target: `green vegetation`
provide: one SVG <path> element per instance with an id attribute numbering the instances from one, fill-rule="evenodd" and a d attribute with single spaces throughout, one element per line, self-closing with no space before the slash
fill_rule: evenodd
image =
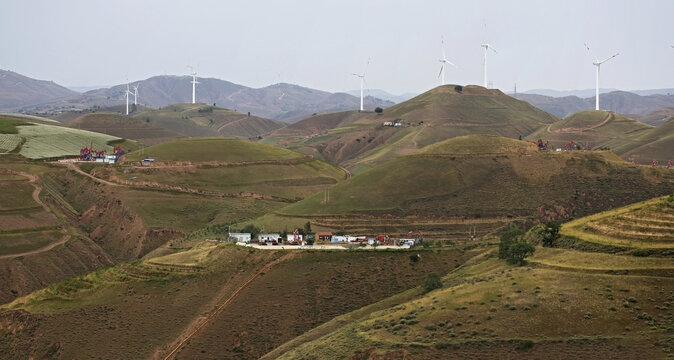
<path id="1" fill-rule="evenodd" d="M 559 237 L 559 233 L 561 226 L 557 222 L 553 221 L 548 221 L 539 233 L 542 239 L 543 246 L 551 247 L 555 245 L 555 243 Z"/>
<path id="2" fill-rule="evenodd" d="M 428 274 L 423 283 L 422 282 L 422 286 L 425 294 L 433 290 L 437 289 L 442 288 L 442 282 L 440 277 L 437 273 L 433 272 L 429 274 Z"/>
<path id="3" fill-rule="evenodd" d="M 9 118 L 4 118 L 0 116 L 0 134 L 18 134 L 17 126 L 33 125 L 17 119 Z"/>
<path id="4" fill-rule="evenodd" d="M 102 133 L 119 137 L 138 141 L 142 143 L 152 145 L 180 138 L 184 136 L 175 132 L 159 127 L 135 117 L 131 117 L 114 113 L 95 112 L 95 113 L 85 114 L 67 123 L 67 127 Z"/>

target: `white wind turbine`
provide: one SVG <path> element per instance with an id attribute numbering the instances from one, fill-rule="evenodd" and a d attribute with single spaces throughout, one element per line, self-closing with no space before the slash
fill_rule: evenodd
<path id="1" fill-rule="evenodd" d="M 618 53 L 617 53 L 606 59 L 602 61 L 600 61 L 594 56 L 592 54 L 588 45 L 584 44 L 586 48 L 592 57 L 594 58 L 593 65 L 596 66 L 596 77 L 595 106 L 595 110 L 599 110 L 599 82 L 600 68 L 601 64 L 602 64 L 614 58 L 620 54 Z"/>
<path id="2" fill-rule="evenodd" d="M 200 84 L 199 83 L 197 80 L 197 74 L 193 69 L 191 66 L 187 66 L 192 70 L 191 76 L 192 75 L 193 78 L 191 82 L 192 84 L 192 103 L 195 104 L 196 102 L 196 84 Z"/>
<path id="3" fill-rule="evenodd" d="M 365 70 L 362 74 L 353 73 L 353 75 L 358 77 L 361 79 L 360 84 L 360 111 L 364 111 L 364 99 L 363 95 L 365 79 L 366 72 L 369 65 L 370 59 L 368 59 Z"/>
<path id="4" fill-rule="evenodd" d="M 490 45 L 488 44 L 482 44 L 481 47 L 485 48 L 484 53 L 484 87 L 487 88 L 488 86 L 487 67 L 487 54 L 489 49 L 490 49 L 496 53 L 498 52 Z"/>
<path id="5" fill-rule="evenodd" d="M 137 85 L 133 86 L 134 90 L 134 105 L 137 105 L 137 101 L 138 91 L 139 84 L 135 84 Z"/>
<path id="6" fill-rule="evenodd" d="M 441 68 L 438 77 L 441 77 L 441 85 L 445 85 L 445 64 L 448 64 L 453 66 L 456 67 L 456 65 L 447 60 L 445 55 L 444 40 L 444 36 L 441 40 L 442 48 L 442 58 L 440 59 L 439 60 L 441 64 Z"/>
<path id="7" fill-rule="evenodd" d="M 126 115 L 129 115 L 129 95 L 132 94 L 133 94 L 129 89 L 129 84 L 127 83 L 125 94 L 126 102 Z"/>

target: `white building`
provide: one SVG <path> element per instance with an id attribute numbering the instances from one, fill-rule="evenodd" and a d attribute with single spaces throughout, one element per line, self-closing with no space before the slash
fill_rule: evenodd
<path id="1" fill-rule="evenodd" d="M 249 243 L 251 240 L 251 234 L 249 233 L 229 233 L 229 238 L 228 236 L 229 241 Z"/>
<path id="2" fill-rule="evenodd" d="M 277 241 L 281 238 L 280 234 L 259 234 L 258 237 L 258 242 L 268 242 Z"/>
<path id="3" fill-rule="evenodd" d="M 287 237 L 287 241 L 289 242 L 293 242 L 297 241 L 298 242 L 302 242 L 303 240 L 303 235 L 297 234 L 299 235 L 288 234 Z"/>

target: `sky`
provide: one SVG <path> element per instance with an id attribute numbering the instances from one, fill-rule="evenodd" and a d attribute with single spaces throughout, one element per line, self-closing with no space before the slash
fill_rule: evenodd
<path id="1" fill-rule="evenodd" d="M 536 89 L 589 89 L 595 86 L 594 55 L 602 60 L 616 53 L 620 55 L 601 66 L 600 87 L 628 90 L 674 88 L 674 33 L 671 29 L 674 0 L 461 1 L 329 0 L 238 1 L 48 0 L 0 0 L 4 15 L 0 27 L 0 68 L 67 86 L 114 85 L 158 75 L 186 75 L 194 67 L 200 77 L 213 77 L 256 88 L 283 82 L 334 92 L 358 89 L 360 80 L 352 74 L 366 71 L 366 88 L 382 89 L 395 94 L 423 92 L 440 84 L 441 36 L 444 40 L 447 58 L 458 66 L 446 69 L 446 83 L 483 85 L 483 43 L 490 43 L 497 52 L 488 54 L 488 77 L 495 87 L 504 91 Z M 589 45 L 592 55 L 585 49 L 584 42 Z"/>

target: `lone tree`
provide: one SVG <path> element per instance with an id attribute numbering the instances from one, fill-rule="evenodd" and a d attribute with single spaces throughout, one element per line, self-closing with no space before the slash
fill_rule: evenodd
<path id="1" fill-rule="evenodd" d="M 304 224 L 304 231 L 306 235 L 308 235 L 312 233 L 311 225 L 310 221 L 309 221 Z"/>
<path id="2" fill-rule="evenodd" d="M 509 249 L 512 245 L 521 240 L 524 234 L 523 230 L 516 228 L 514 228 L 509 230 L 502 234 L 500 239 L 499 246 L 499 258 L 503 259 L 507 259 L 509 255 Z"/>
<path id="3" fill-rule="evenodd" d="M 559 233 L 561 227 L 560 224 L 554 221 L 549 221 L 541 232 L 543 246 L 548 247 L 552 247 L 560 236 Z"/>
<path id="4" fill-rule="evenodd" d="M 382 113 L 383 111 L 384 110 L 380 107 L 376 107 L 374 111 L 376 112 L 374 113 Z"/>
<path id="5" fill-rule="evenodd" d="M 535 247 L 532 245 L 524 241 L 518 241 L 510 246 L 508 250 L 508 254 L 507 261 L 512 264 L 517 264 L 521 265 L 524 263 L 524 259 L 529 256 L 533 255 L 535 251 Z"/>
<path id="6" fill-rule="evenodd" d="M 437 273 L 433 272 L 428 274 L 423 283 L 422 286 L 424 290 L 424 293 L 427 293 L 435 289 L 442 288 L 442 282 L 440 277 Z"/>

